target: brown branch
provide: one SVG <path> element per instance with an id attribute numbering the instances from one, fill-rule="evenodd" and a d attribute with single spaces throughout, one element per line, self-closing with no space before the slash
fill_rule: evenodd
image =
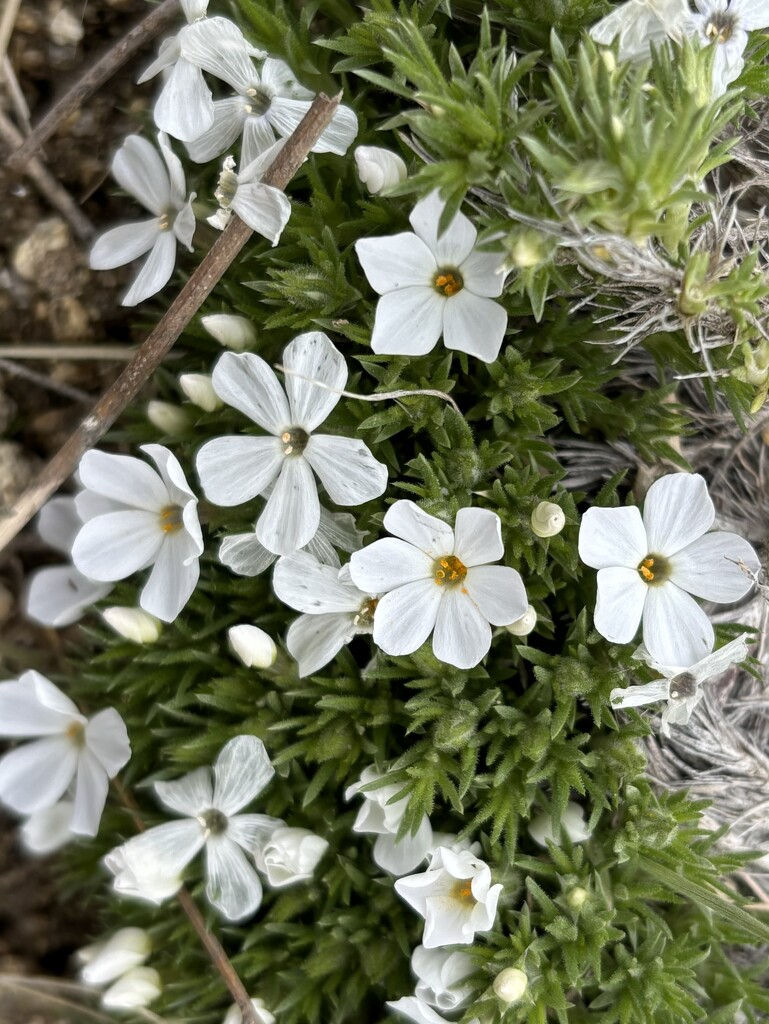
<path id="1" fill-rule="evenodd" d="M 41 507 L 47 499 L 75 470 L 83 454 L 97 443 L 150 377 L 245 244 L 253 231 L 233 214 L 231 221 L 184 286 L 174 302 L 117 380 L 102 396 L 92 410 L 31 486 L 23 493 L 7 516 L 0 520 L 0 551 L 4 548 Z M 329 123 L 340 101 L 341 94 L 331 99 L 320 93 L 261 181 L 284 190 Z"/>
<path id="2" fill-rule="evenodd" d="M 90 96 L 94 93 L 137 51 L 179 16 L 179 0 L 164 0 L 161 4 L 152 10 L 93 65 L 35 127 L 29 136 L 11 156 L 6 163 L 10 170 L 22 171 L 29 160 L 64 121 L 77 111 Z"/>

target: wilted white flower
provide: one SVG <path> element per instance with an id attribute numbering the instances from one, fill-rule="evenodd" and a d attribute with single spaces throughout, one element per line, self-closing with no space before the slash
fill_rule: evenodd
<path id="1" fill-rule="evenodd" d="M 132 1009 L 144 1007 L 148 1005 L 162 993 L 162 987 L 160 977 L 157 971 L 151 968 L 143 967 L 136 967 L 125 974 L 108 989 L 103 993 L 101 1001 L 104 1007 L 112 1009 Z"/>
<path id="2" fill-rule="evenodd" d="M 277 888 L 288 886 L 310 879 L 329 846 L 326 840 L 306 829 L 293 827 L 282 827 L 275 830 L 256 858 L 257 867 L 266 875 L 270 885 Z"/>
<path id="3" fill-rule="evenodd" d="M 209 224 L 221 231 L 226 227 L 234 213 L 253 230 L 265 237 L 275 246 L 291 214 L 291 204 L 284 192 L 272 186 L 262 183 L 261 178 L 273 163 L 283 144 L 282 140 L 258 156 L 238 174 L 235 170 L 235 160 L 230 156 L 224 160 L 217 188 L 214 194 L 220 209 L 207 219 Z"/>
<path id="4" fill-rule="evenodd" d="M 535 608 L 529 604 L 521 617 L 505 627 L 506 630 L 513 635 L 521 637 L 529 635 L 535 628 L 537 621 L 537 614 Z"/>
<path id="5" fill-rule="evenodd" d="M 221 408 L 223 404 L 214 390 L 210 374 L 188 373 L 179 376 L 179 384 L 186 397 L 194 404 L 206 412 L 213 412 Z"/>
<path id="6" fill-rule="evenodd" d="M 614 643 L 630 643 L 642 621 L 644 645 L 655 663 L 688 667 L 700 661 L 713 649 L 714 633 L 710 621 L 693 597 L 720 603 L 736 602 L 750 590 L 753 582 L 739 569 L 739 560 L 755 573 L 761 565 L 750 543 L 728 532 L 709 532 L 716 513 L 702 476 L 675 472 L 654 482 L 647 493 L 642 516 L 636 507 L 590 508 L 583 517 L 579 537 L 579 555 L 585 563 L 597 569 L 598 592 L 594 620 L 597 631 Z"/>
<path id="7" fill-rule="evenodd" d="M 186 198 L 186 185 L 181 163 L 170 148 L 166 134 L 161 132 L 158 137 L 162 158 L 148 141 L 137 135 L 129 135 L 112 160 L 112 174 L 124 190 L 130 194 L 154 215 L 152 219 L 113 228 L 98 238 L 89 255 L 90 268 L 97 270 L 109 270 L 126 264 L 149 252 L 148 257 L 121 304 L 128 306 L 135 305 L 162 289 L 172 275 L 176 259 L 177 240 L 192 252 L 192 239 L 195 228 L 195 218 L 192 208 L 193 194 Z"/>
<path id="8" fill-rule="evenodd" d="M 140 609 L 136 608 L 119 606 L 112 606 L 102 611 L 102 616 L 110 627 L 119 635 L 138 644 L 153 644 L 159 639 L 162 627 L 159 620 Z"/>
<path id="9" fill-rule="evenodd" d="M 519 1001 L 525 993 L 528 987 L 528 977 L 520 968 L 504 968 L 496 977 L 493 984 L 494 993 L 504 1004 L 509 1005 Z"/>
<path id="10" fill-rule="evenodd" d="M 119 714 L 112 707 L 102 710 L 89 719 L 80 714 L 75 704 L 50 681 L 35 670 L 29 670 L 15 680 L 0 683 L 0 737 L 35 740 L 17 747 L 0 758 L 0 800 L 17 812 L 28 815 L 54 806 L 70 786 L 74 784 L 73 808 L 69 828 L 74 833 L 92 836 L 96 835 L 107 794 L 109 781 L 129 761 L 131 750 L 125 725 Z"/>
<path id="11" fill-rule="evenodd" d="M 184 434 L 190 425 L 190 419 L 186 410 L 178 405 L 160 400 L 150 400 L 147 405 L 147 418 L 161 433 L 172 436 Z"/>
<path id="12" fill-rule="evenodd" d="M 80 976 L 87 985 L 100 986 L 112 982 L 130 970 L 143 964 L 152 950 L 152 943 L 149 933 L 140 928 L 128 927 L 119 930 L 107 939 L 82 948 L 76 954 L 76 958 L 81 967 Z"/>
<path id="13" fill-rule="evenodd" d="M 264 1002 L 260 999 L 252 999 L 251 1002 L 258 1024 L 275 1024 L 276 1019 L 272 1013 L 266 1009 Z M 242 1015 L 238 1006 L 234 1003 L 229 1009 L 221 1024 L 242 1024 Z"/>
<path id="14" fill-rule="evenodd" d="M 360 833 L 372 833 L 378 836 L 374 846 L 373 859 L 378 866 L 398 877 L 413 869 L 425 859 L 432 844 L 433 836 L 429 818 L 424 814 L 416 834 L 407 833 L 401 839 L 397 838 L 401 823 L 408 806 L 408 797 L 392 800 L 403 787 L 397 782 L 371 789 L 364 788 L 386 778 L 386 773 L 380 773 L 372 766 L 364 769 L 358 782 L 348 787 L 344 794 L 347 801 L 360 794 L 364 800 L 353 826 L 353 831 Z"/>
<path id="15" fill-rule="evenodd" d="M 627 0 L 613 9 L 590 29 L 590 35 L 598 44 L 607 45 L 617 41 L 619 60 L 641 60 L 649 57 L 652 45 L 659 46 L 669 38 L 680 41 L 690 24 L 691 13 L 687 0 Z"/>
<path id="16" fill-rule="evenodd" d="M 530 521 L 532 530 L 536 536 L 544 539 L 561 533 L 566 521 L 565 514 L 560 506 L 554 502 L 543 501 L 538 504 L 532 513 Z"/>
<path id="17" fill-rule="evenodd" d="M 256 331 L 252 323 L 247 318 L 231 314 L 211 314 L 201 317 L 201 322 L 207 332 L 222 345 L 234 351 L 241 352 L 251 347 L 256 343 L 257 337 Z"/>
<path id="18" fill-rule="evenodd" d="M 274 664 L 277 657 L 277 648 L 271 637 L 262 629 L 252 624 L 241 624 L 228 628 L 228 640 L 231 648 L 246 667 L 269 668 Z"/>
<path id="19" fill-rule="evenodd" d="M 393 236 L 358 239 L 355 249 L 369 283 L 381 297 L 377 305 L 371 347 L 375 353 L 424 355 L 433 349 L 442 334 L 446 348 L 462 351 L 489 363 L 497 359 L 507 325 L 507 311 L 493 298 L 502 295 L 505 276 L 501 270 L 502 256 L 497 253 L 480 252 L 476 248 L 477 231 L 469 219 L 459 212 L 444 233 L 438 238 L 438 225 L 444 206 L 437 193 L 433 193 L 414 207 L 409 219 L 415 233 L 402 233 Z"/>
<path id="20" fill-rule="evenodd" d="M 411 968 L 418 980 L 415 990 L 416 997 L 426 1003 L 444 1012 L 450 1012 L 461 1008 L 470 1000 L 473 990 L 471 986 L 460 984 L 475 971 L 475 965 L 471 957 L 464 953 L 456 951 L 448 951 L 442 948 L 430 949 L 420 945 L 412 953 Z"/>
<path id="21" fill-rule="evenodd" d="M 358 146 L 353 153 L 359 178 L 371 194 L 376 195 L 389 188 L 405 180 L 407 176 L 407 169 L 404 161 L 398 154 L 383 148 L 371 146 Z"/>
<path id="22" fill-rule="evenodd" d="M 103 860 L 104 865 L 114 877 L 113 888 L 121 895 L 134 897 L 158 904 L 176 893 L 182 884 L 181 873 L 184 864 L 174 873 L 169 871 L 166 865 L 161 861 L 150 863 L 146 859 L 140 863 L 140 872 L 135 871 L 129 864 L 125 856 L 124 847 L 117 847 L 105 856 Z"/>
<path id="23" fill-rule="evenodd" d="M 74 807 L 73 801 L 64 799 L 50 807 L 44 808 L 30 815 L 19 828 L 19 835 L 22 846 L 29 853 L 40 856 L 49 854 L 61 848 L 75 837 L 70 828 Z"/>
<path id="24" fill-rule="evenodd" d="M 572 843 L 580 843 L 589 838 L 591 834 L 587 827 L 583 807 L 571 801 L 566 805 L 560 820 L 561 829 L 565 832 Z M 549 813 L 542 812 L 534 817 L 529 824 L 528 829 L 530 835 L 539 845 L 546 846 L 548 840 L 560 845 L 561 837 L 560 832 L 556 835 L 553 830 L 551 817 Z"/>

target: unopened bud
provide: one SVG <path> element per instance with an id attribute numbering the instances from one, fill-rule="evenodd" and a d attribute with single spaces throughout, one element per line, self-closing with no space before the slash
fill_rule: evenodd
<path id="1" fill-rule="evenodd" d="M 570 908 L 576 911 L 581 909 L 587 900 L 589 895 L 589 893 L 584 888 L 577 886 L 570 891 L 565 898 Z"/>
<path id="2" fill-rule="evenodd" d="M 360 146 L 355 149 L 354 155 L 359 178 L 371 194 L 376 195 L 386 189 L 396 185 L 405 180 L 407 176 L 407 168 L 401 157 L 386 149 L 370 146 Z"/>
<path id="3" fill-rule="evenodd" d="M 162 988 L 159 974 L 155 969 L 144 967 L 137 967 L 125 974 L 102 995 L 102 1006 L 112 1009 L 130 1009 L 144 1007 L 148 1005 L 161 994 Z"/>
<path id="4" fill-rule="evenodd" d="M 527 609 L 519 619 L 510 624 L 505 627 L 513 636 L 526 636 L 532 632 L 536 625 L 537 619 L 537 613 L 533 606 L 528 605 Z"/>
<path id="5" fill-rule="evenodd" d="M 510 247 L 509 263 L 521 270 L 529 269 L 539 266 L 548 255 L 537 232 L 525 229 L 518 233 L 513 240 Z"/>
<path id="6" fill-rule="evenodd" d="M 229 628 L 228 633 L 229 644 L 232 650 L 246 667 L 268 668 L 273 665 L 277 657 L 277 648 L 271 637 L 263 630 L 255 625 L 247 624 L 242 624 Z"/>
<path id="7" fill-rule="evenodd" d="M 531 515 L 531 529 L 539 538 L 546 538 L 554 536 L 561 532 L 566 522 L 566 517 L 561 507 L 553 502 L 543 501 L 538 504 Z"/>
<path id="8" fill-rule="evenodd" d="M 612 51 L 605 49 L 601 49 L 600 54 L 607 71 L 612 74 L 616 71 L 617 65 L 616 59 Z"/>
<path id="9" fill-rule="evenodd" d="M 493 983 L 493 991 L 504 1004 L 510 1005 L 520 1000 L 528 988 L 528 979 L 526 973 L 517 968 L 506 968 L 499 973 Z"/>
<path id="10" fill-rule="evenodd" d="M 310 879 L 316 867 L 328 848 L 329 842 L 306 829 L 291 827 L 277 828 L 257 857 L 257 865 L 267 876 L 269 884 L 274 887 L 282 887 Z"/>
<path id="11" fill-rule="evenodd" d="M 275 1024 L 276 1017 L 265 1007 L 263 1000 L 259 999 L 252 999 L 251 1003 L 255 1018 L 258 1024 Z M 221 1024 L 242 1024 L 242 1015 L 238 1005 L 233 1005 L 229 1009 Z"/>
<path id="12" fill-rule="evenodd" d="M 151 952 L 152 944 L 149 934 L 142 929 L 131 927 L 118 930 L 107 941 L 88 946 L 78 951 L 77 958 L 82 965 L 81 978 L 88 985 L 100 986 L 114 981 L 128 972 L 142 965 Z"/>
<path id="13" fill-rule="evenodd" d="M 611 129 L 613 137 L 617 142 L 621 141 L 625 133 L 625 127 L 622 119 L 615 115 L 612 115 L 610 123 L 611 123 Z"/>
<path id="14" fill-rule="evenodd" d="M 102 616 L 109 626 L 119 635 L 138 644 L 151 644 L 156 642 L 159 638 L 162 628 L 160 621 L 140 608 L 114 606 L 106 609 L 102 612 Z"/>
<path id="15" fill-rule="evenodd" d="M 161 432 L 168 435 L 176 435 L 184 433 L 188 428 L 190 421 L 187 413 L 179 406 L 159 400 L 153 400 L 148 403 L 147 410 L 147 419 Z"/>
<path id="16" fill-rule="evenodd" d="M 241 352 L 254 346 L 257 339 L 256 331 L 249 320 L 240 316 L 228 314 L 211 314 L 201 318 L 202 325 L 209 334 L 222 345 L 234 351 Z"/>
<path id="17" fill-rule="evenodd" d="M 193 373 L 179 375 L 179 384 L 186 397 L 194 404 L 206 412 L 213 412 L 222 407 L 223 402 L 215 392 L 210 375 Z"/>

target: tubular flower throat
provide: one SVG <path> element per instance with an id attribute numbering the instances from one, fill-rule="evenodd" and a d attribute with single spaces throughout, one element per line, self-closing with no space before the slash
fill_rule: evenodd
<path id="1" fill-rule="evenodd" d="M 437 585 L 443 585 L 456 586 L 462 583 L 467 575 L 467 568 L 455 555 L 448 555 L 436 560 L 434 572 L 434 580 Z"/>
<path id="2" fill-rule="evenodd" d="M 650 585 L 658 585 L 664 582 L 668 579 L 670 574 L 669 563 L 664 557 L 657 554 L 650 554 L 639 563 L 638 567 L 638 571 L 644 581 Z"/>
<path id="3" fill-rule="evenodd" d="M 454 268 L 450 269 L 440 269 L 434 279 L 434 286 L 437 291 L 447 297 L 451 297 L 461 291 L 464 286 L 464 283 L 461 275 L 457 269 Z"/>
<path id="4" fill-rule="evenodd" d="M 183 527 L 183 511 L 181 506 L 176 505 L 169 505 L 162 509 L 160 513 L 161 528 L 163 532 L 167 534 L 176 532 Z"/>

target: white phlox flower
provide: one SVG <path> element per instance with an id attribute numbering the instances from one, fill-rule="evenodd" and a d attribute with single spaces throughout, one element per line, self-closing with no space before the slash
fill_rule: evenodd
<path id="1" fill-rule="evenodd" d="M 670 726 L 687 724 L 694 709 L 703 697 L 703 684 L 721 675 L 733 665 L 746 660 L 748 652 L 747 634 L 743 634 L 689 667 L 674 667 L 661 665 L 651 661 L 643 645 L 633 656 L 643 660 L 664 677 L 645 684 L 632 685 L 626 688 L 614 688 L 610 694 L 610 702 L 615 709 L 641 706 L 663 700 L 667 702 L 661 716 L 661 733 L 666 736 L 670 735 Z"/>
<path id="2" fill-rule="evenodd" d="M 417 1024 L 452 1024 L 449 1020 L 440 1014 L 431 1006 L 415 995 L 394 1001 L 388 1001 L 386 1005 L 400 1015 Z M 478 1018 L 473 1018 L 469 1024 L 479 1024 Z"/>
<path id="3" fill-rule="evenodd" d="M 242 134 L 241 163 L 245 166 L 274 144 L 277 138 L 291 136 L 311 105 L 315 95 L 298 84 L 292 71 L 283 61 L 268 57 L 258 71 L 250 58 L 210 37 L 205 22 L 199 22 L 186 29 L 183 36 L 183 54 L 186 59 L 228 83 L 236 93 L 232 98 L 214 101 L 214 118 L 211 127 L 187 146 L 190 157 L 197 162 L 205 162 L 226 152 Z M 340 105 L 311 151 L 344 155 L 357 134 L 358 127 L 356 115 L 350 108 Z"/>
<path id="4" fill-rule="evenodd" d="M 92 580 L 85 576 L 72 564 L 40 568 L 30 577 L 24 600 L 26 616 L 43 625 L 61 628 L 78 621 L 90 606 L 108 595 L 112 589 L 112 585 Z M 70 497 L 56 497 L 47 502 L 40 512 L 37 524 L 38 533 L 47 544 L 66 557 L 70 558 L 74 540 L 83 524 L 77 512 L 75 499 Z"/>
<path id="5" fill-rule="evenodd" d="M 591 28 L 589 34 L 597 43 L 608 46 L 616 41 L 619 60 L 642 60 L 649 57 L 652 45 L 659 46 L 669 38 L 680 41 L 689 29 L 691 16 L 688 0 L 626 0 L 626 2 L 617 6 Z"/>
<path id="6" fill-rule="evenodd" d="M 348 375 L 345 360 L 325 334 L 311 331 L 296 338 L 284 350 L 283 363 L 287 371 L 284 393 L 272 368 L 256 354 L 227 352 L 219 358 L 212 375 L 213 386 L 223 401 L 243 413 L 270 435 L 265 437 L 229 436 L 214 439 L 202 446 L 197 456 L 197 469 L 206 497 L 217 505 L 234 506 L 250 500 L 274 485 L 256 525 L 256 538 L 267 550 L 280 555 L 292 553 L 312 540 L 321 524 L 316 474 L 333 502 L 346 507 L 361 504 L 384 493 L 388 468 L 374 458 L 367 446 L 357 439 L 314 433 L 338 403 Z"/>
<path id="7" fill-rule="evenodd" d="M 118 226 L 101 235 L 94 244 L 89 255 L 89 266 L 95 270 L 108 270 L 125 265 L 144 255 L 150 253 L 122 301 L 122 305 L 133 306 L 161 290 L 171 277 L 175 265 L 177 241 L 192 251 L 192 239 L 195 229 L 195 217 L 192 207 L 194 192 L 187 199 L 184 173 L 181 163 L 169 146 L 167 136 L 161 132 L 158 137 L 162 158 L 147 140 L 137 135 L 129 135 L 112 160 L 112 175 L 123 188 L 154 215 L 151 219 Z"/>
<path id="8" fill-rule="evenodd" d="M 157 472 L 139 458 L 90 450 L 80 462 L 80 474 L 85 490 L 76 498 L 78 511 L 84 523 L 74 543 L 72 557 L 77 568 L 91 578 L 106 581 L 117 581 L 151 565 L 152 571 L 140 595 L 140 608 L 164 622 L 171 622 L 177 617 L 193 593 L 199 577 L 199 557 L 203 551 L 203 540 L 197 513 L 197 499 L 189 487 L 179 462 L 166 447 L 152 444 L 140 447 L 157 465 Z"/>
<path id="9" fill-rule="evenodd" d="M 498 253 L 481 252 L 476 248 L 477 232 L 470 220 L 458 212 L 445 232 L 438 237 L 439 220 L 445 205 L 435 191 L 415 206 L 409 218 L 414 231 L 390 236 L 360 239 L 355 244 L 356 252 L 370 285 L 381 297 L 377 305 L 371 344 L 373 352 L 417 356 L 430 352 L 442 334 L 446 348 L 465 352 L 490 363 L 497 359 L 507 325 L 507 311 L 493 299 L 502 294 L 506 274 L 501 270 L 502 256 Z"/>
<path id="10" fill-rule="evenodd" d="M 284 192 L 277 188 L 262 183 L 261 178 L 274 161 L 283 144 L 282 139 L 244 167 L 239 174 L 235 172 L 235 160 L 230 156 L 225 159 L 215 194 L 220 209 L 207 219 L 209 224 L 221 231 L 226 227 L 234 213 L 247 225 L 276 245 L 291 214 L 291 204 Z"/>
<path id="11" fill-rule="evenodd" d="M 251 999 L 251 1003 L 258 1024 L 275 1024 L 276 1018 L 266 1007 L 262 999 Z M 242 1024 L 242 1015 L 238 1006 L 234 1003 L 228 1010 L 221 1024 Z"/>
<path id="12" fill-rule="evenodd" d="M 310 675 L 331 661 L 341 649 L 357 635 L 372 632 L 377 598 L 360 590 L 351 580 L 348 565 L 341 569 L 323 564 L 307 552 L 299 551 L 278 560 L 273 577 L 273 589 L 278 599 L 303 614 L 290 625 L 287 636 L 287 648 L 298 663 L 299 677 Z"/>
<path id="13" fill-rule="evenodd" d="M 19 829 L 19 839 L 25 851 L 36 856 L 44 856 L 56 851 L 72 841 L 74 834 L 70 828 L 74 807 L 73 801 L 65 798 L 52 806 L 36 811 L 24 820 Z"/>
<path id="14" fill-rule="evenodd" d="M 476 666 L 491 648 L 491 625 L 505 626 L 521 617 L 527 608 L 526 594 L 520 575 L 512 568 L 490 564 L 504 557 L 500 518 L 488 509 L 464 508 L 458 511 L 454 530 L 443 521 L 424 512 L 411 500 L 398 500 L 388 509 L 382 524 L 395 537 L 379 540 L 351 555 L 350 570 L 353 582 L 364 593 L 383 594 L 375 608 L 373 636 L 375 643 L 389 655 L 405 655 L 417 650 L 434 630 L 432 649 L 438 659 L 463 669 Z"/>
<path id="15" fill-rule="evenodd" d="M 461 985 L 476 969 L 472 958 L 465 953 L 457 951 L 449 951 L 442 948 L 430 949 L 420 945 L 414 949 L 411 959 L 412 972 L 418 979 L 415 990 L 416 998 L 443 1012 L 450 1012 L 460 1009 L 470 1001 L 473 993 L 473 986 Z"/>
<path id="16" fill-rule="evenodd" d="M 75 954 L 76 960 L 81 967 L 80 976 L 84 983 L 91 986 L 102 986 L 114 981 L 134 968 L 144 964 L 152 949 L 152 942 L 148 932 L 139 928 L 129 927 L 118 930 L 107 939 L 82 948 Z"/>
<path id="17" fill-rule="evenodd" d="M 129 840 L 105 858 L 105 864 L 115 875 L 114 889 L 158 902 L 179 889 L 181 873 L 202 848 L 206 850 L 207 899 L 227 920 L 240 921 L 252 916 L 262 903 L 262 886 L 253 863 L 254 857 L 282 821 L 260 814 L 239 814 L 267 785 L 274 773 L 262 740 L 243 734 L 231 740 L 222 748 L 212 769 L 199 768 L 175 781 L 154 783 L 156 795 L 165 807 L 183 816 L 182 820 L 157 826 Z"/>
<path id="18" fill-rule="evenodd" d="M 425 918 L 423 945 L 427 949 L 451 945 L 473 943 L 476 931 L 488 931 L 493 925 L 502 884 L 492 884 L 489 866 L 469 852 L 455 853 L 446 848 L 439 848 L 435 853 L 426 871 L 399 879 L 394 883 L 396 891 L 412 908 Z"/>
<path id="19" fill-rule="evenodd" d="M 630 643 L 642 621 L 644 645 L 655 663 L 688 667 L 702 660 L 714 647 L 714 633 L 709 618 L 693 598 L 697 597 L 716 603 L 733 603 L 747 594 L 753 584 L 736 563 L 742 561 L 749 570 L 757 571 L 760 563 L 750 543 L 728 532 L 707 532 L 713 525 L 716 513 L 702 476 L 681 472 L 662 477 L 649 487 L 642 516 L 637 507 L 591 508 L 584 514 L 579 533 L 579 553 L 583 562 L 597 570 L 598 591 L 594 620 L 596 630 L 613 643 Z"/>
<path id="20" fill-rule="evenodd" d="M 694 0 L 698 11 L 690 16 L 693 32 L 703 45 L 715 45 L 713 73 L 713 97 L 723 96 L 731 82 L 738 78 L 744 67 L 744 54 L 748 41 L 748 32 L 769 27 L 769 3 L 765 0 Z"/>
<path id="21" fill-rule="evenodd" d="M 73 784 L 73 806 L 68 828 L 73 833 L 91 836 L 96 835 L 107 794 L 109 781 L 129 761 L 131 750 L 125 725 L 120 715 L 112 708 L 103 709 L 89 719 L 79 713 L 77 706 L 49 680 L 34 670 L 29 670 L 15 680 L 0 683 L 0 737 L 35 740 L 12 749 L 0 759 L 0 801 L 18 813 L 28 815 L 53 807 Z"/>
<path id="22" fill-rule="evenodd" d="M 275 830 L 270 838 L 256 856 L 256 862 L 260 871 L 265 874 L 270 885 L 275 888 L 281 888 L 311 879 L 316 868 L 329 846 L 326 840 L 306 829 L 294 827 L 282 827 Z"/>
<path id="23" fill-rule="evenodd" d="M 553 829 L 551 814 L 543 811 L 534 817 L 529 824 L 528 829 L 530 835 L 540 846 L 546 846 L 548 841 L 553 842 L 558 846 L 561 842 L 561 831 L 565 832 L 572 844 L 580 843 L 589 838 L 591 834 L 586 825 L 584 810 L 580 805 L 570 801 L 566 806 L 561 816 L 560 823 L 561 827 L 556 835 Z"/>
<path id="24" fill-rule="evenodd" d="M 397 838 L 403 818 L 408 806 L 408 797 L 392 800 L 403 787 L 400 783 L 392 783 L 374 788 L 366 788 L 371 784 L 386 779 L 388 774 L 379 772 L 372 766 L 363 770 L 359 781 L 348 787 L 344 794 L 347 801 L 356 796 L 363 796 L 363 802 L 353 826 L 353 832 L 378 835 L 373 850 L 373 859 L 380 868 L 398 877 L 412 870 L 426 859 L 433 842 L 433 834 L 428 816 L 424 815 L 415 834 L 407 833 L 401 839 Z"/>

